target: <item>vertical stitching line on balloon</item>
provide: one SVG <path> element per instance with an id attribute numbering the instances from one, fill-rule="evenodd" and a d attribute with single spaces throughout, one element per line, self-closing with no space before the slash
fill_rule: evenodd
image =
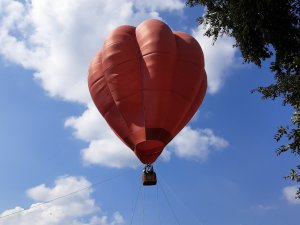
<path id="1" fill-rule="evenodd" d="M 174 38 L 176 50 L 175 65 L 173 68 L 173 72 L 172 76 L 173 74 L 172 79 L 173 77 L 171 84 L 171 92 L 175 90 L 174 88 L 175 84 L 174 81 L 174 77 L 176 76 L 175 72 L 176 74 L 178 64 L 179 64 L 180 59 L 179 58 L 179 52 L 180 54 L 179 50 L 180 50 L 178 43 L 178 39 L 177 41 L 178 35 L 177 37 L 173 31 L 172 33 Z M 172 136 L 172 130 L 174 129 L 172 129 L 169 131 Z M 176 68 L 176 72 L 175 70 Z M 170 140 L 169 141 L 170 143 Z"/>
<path id="2" fill-rule="evenodd" d="M 176 51 L 175 62 L 174 61 L 175 65 L 176 65 L 178 57 L 178 48 L 179 50 L 176 38 L 173 32 L 172 33 L 172 34 L 174 38 L 175 45 Z M 167 122 L 165 121 L 167 121 L 169 117 L 168 118 L 167 113 L 170 111 L 167 111 L 171 108 L 170 107 L 169 105 L 164 116 L 164 120 L 162 121 L 164 121 L 163 125 L 165 125 L 161 128 L 165 129 L 167 124 Z M 169 94 L 173 92 L 172 91 L 174 86 L 174 79 L 173 79 L 172 79 L 169 89 Z M 175 74 L 175 66 L 173 66 L 172 77 L 173 78 L 174 78 Z M 158 140 L 160 140 L 162 134 L 162 130 L 161 129 L 158 136 Z M 164 145 L 165 148 L 168 143 L 164 143 L 165 147 Z"/>
<path id="3" fill-rule="evenodd" d="M 110 95 L 112 98 L 116 108 L 119 113 L 120 116 L 123 120 L 125 124 L 125 125 L 128 129 L 129 136 L 133 136 L 131 135 L 131 131 L 127 123 L 127 119 L 126 121 L 123 115 L 120 111 L 118 107 L 117 106 L 116 100 L 114 98 L 111 91 L 110 87 L 109 87 L 107 79 L 105 75 L 107 74 L 107 71 L 104 71 L 103 77 L 104 76 L 105 83 L 109 91 Z M 102 65 L 103 63 L 103 56 L 102 58 Z M 133 144 L 132 142 L 131 144 Z M 123 137 L 122 138 L 123 140 Z"/>
<path id="4" fill-rule="evenodd" d="M 175 70 L 175 66 L 173 66 L 172 76 L 172 80 L 169 88 L 169 94 L 172 93 L 173 88 L 174 84 L 173 82 L 175 80 L 173 79 L 175 75 L 174 75 Z M 166 120 L 167 121 L 169 117 L 167 115 L 169 111 L 170 107 L 170 105 L 168 105 L 168 107 L 165 113 L 164 118 L 164 124 L 163 122 L 164 126 L 162 128 L 165 130 L 167 124 Z M 174 60 L 175 60 L 175 64 L 177 63 L 178 53 L 178 48 L 176 39 L 173 32 L 172 31 L 172 36 L 173 34 L 176 50 L 176 56 Z M 162 134 L 162 130 L 161 129 L 158 136 L 158 140 L 160 140 Z M 165 148 L 168 143 L 164 143 L 165 147 L 164 145 Z M 170 99 L 170 94 L 169 97 Z M 171 54 L 170 55 L 171 57 Z"/>
<path id="5" fill-rule="evenodd" d="M 142 103 L 142 107 L 144 123 L 145 138 L 145 142 L 147 139 L 146 122 L 146 118 L 144 97 L 144 77 L 142 71 L 142 69 L 141 60 L 144 59 L 142 54 L 140 50 L 139 53 L 140 51 L 139 61 L 138 59 L 139 63 L 140 74 L 141 82 L 141 93 Z M 137 43 L 138 45 L 138 42 Z"/>

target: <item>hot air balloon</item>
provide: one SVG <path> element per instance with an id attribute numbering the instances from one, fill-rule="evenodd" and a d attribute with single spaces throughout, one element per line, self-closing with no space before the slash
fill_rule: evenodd
<path id="1" fill-rule="evenodd" d="M 204 67 L 204 57 L 201 47 L 193 37 L 183 32 L 173 32 L 163 21 L 151 19 L 143 22 L 136 27 L 126 25 L 118 27 L 109 34 L 105 41 L 101 50 L 97 52 L 89 67 L 88 78 L 88 84 L 91 96 L 96 106 L 111 128 L 115 133 L 135 154 L 141 162 L 145 164 L 144 184 L 156 184 L 156 177 L 152 165 L 162 152 L 164 148 L 189 121 L 198 109 L 205 95 L 207 86 L 207 79 Z"/>

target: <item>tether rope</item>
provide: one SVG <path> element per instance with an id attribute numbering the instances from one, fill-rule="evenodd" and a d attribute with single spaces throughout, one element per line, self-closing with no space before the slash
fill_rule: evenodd
<path id="1" fill-rule="evenodd" d="M 0 217 L 0 220 L 14 215 L 19 214 L 23 212 L 27 211 L 31 209 L 39 207 L 64 198 L 69 197 L 84 190 L 91 188 L 94 184 L 94 186 L 98 186 L 99 185 L 110 181 L 117 178 L 130 172 L 131 171 L 125 171 L 127 172 L 120 173 L 114 176 L 103 180 L 95 183 L 93 184 L 88 185 L 82 188 L 64 195 L 57 197 L 47 201 L 42 202 L 38 204 L 31 206 L 27 208 L 22 209 L 8 214 Z"/>

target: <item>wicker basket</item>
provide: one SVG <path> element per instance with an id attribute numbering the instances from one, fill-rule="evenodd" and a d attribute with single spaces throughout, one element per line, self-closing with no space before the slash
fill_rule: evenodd
<path id="1" fill-rule="evenodd" d="M 157 183 L 156 173 L 154 172 L 146 173 L 144 172 L 142 177 L 143 185 L 146 186 L 152 185 L 156 185 Z"/>

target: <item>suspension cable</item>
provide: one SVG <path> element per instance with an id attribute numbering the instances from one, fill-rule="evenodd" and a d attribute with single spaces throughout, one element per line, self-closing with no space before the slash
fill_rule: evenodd
<path id="1" fill-rule="evenodd" d="M 191 215 L 190 216 L 195 220 L 193 221 L 200 225 L 203 224 L 195 213 L 193 209 L 186 204 L 187 203 L 183 201 L 179 196 L 178 194 L 177 196 L 172 188 L 172 186 L 168 184 L 165 178 L 161 175 L 159 176 L 162 178 L 163 178 L 164 183 L 166 187 L 166 189 L 168 189 L 174 198 L 177 202 L 178 203 L 185 208 L 186 212 L 187 212 Z"/>
<path id="2" fill-rule="evenodd" d="M 175 212 L 175 211 L 172 206 L 168 198 L 161 182 L 158 182 L 159 187 L 161 188 L 162 192 L 166 199 L 168 205 L 178 225 L 180 225 L 179 219 L 178 218 Z"/>
<path id="3" fill-rule="evenodd" d="M 130 225 L 132 225 L 135 213 L 136 209 L 140 194 L 142 187 L 143 186 L 140 186 L 137 196 L 134 206 L 132 215 Z"/>
<path id="4" fill-rule="evenodd" d="M 157 207 L 157 213 L 158 225 L 162 224 L 161 223 L 160 215 L 159 200 L 158 185 L 156 187 L 156 193 Z"/>
<path id="5" fill-rule="evenodd" d="M 145 215 L 145 188 L 143 188 L 142 195 L 142 225 L 144 225 Z"/>

